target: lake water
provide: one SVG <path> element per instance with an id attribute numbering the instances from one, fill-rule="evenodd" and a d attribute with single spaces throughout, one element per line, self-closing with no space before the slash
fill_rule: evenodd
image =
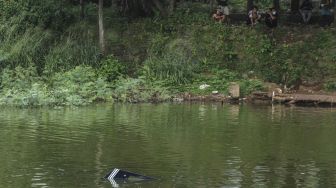
<path id="1" fill-rule="evenodd" d="M 117 182 L 120 187 L 168 187 L 190 187 L 194 188 L 205 187 L 336 187 L 336 109 L 324 108 L 308 108 L 277 106 L 224 105 L 216 104 L 146 104 L 128 105 L 117 104 L 113 105 L 101 105 L 77 108 L 53 109 L 0 109 L 0 188 L 53 187 L 61 188 L 96 187 L 110 188 L 116 186 L 101 178 L 115 167 L 157 178 L 155 181 L 128 183 Z"/>

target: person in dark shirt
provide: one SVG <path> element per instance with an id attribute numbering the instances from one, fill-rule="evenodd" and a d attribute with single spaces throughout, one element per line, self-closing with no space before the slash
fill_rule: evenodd
<path id="1" fill-rule="evenodd" d="M 308 22 L 309 24 L 310 18 L 311 20 L 313 6 L 311 0 L 304 0 L 302 4 L 301 5 L 299 10 L 302 16 L 303 22 L 307 24 Z"/>
<path id="2" fill-rule="evenodd" d="M 277 27 L 278 18 L 278 14 L 275 8 L 273 7 L 271 8 L 269 8 L 269 9 L 265 16 L 265 23 L 269 28 L 274 29 L 276 27 Z"/>
<path id="3" fill-rule="evenodd" d="M 330 26 L 331 24 L 334 20 L 334 10 L 333 10 L 330 2 L 328 1 L 324 1 L 326 2 L 321 2 L 320 7 L 320 23 L 319 21 L 320 26 L 324 27 L 326 26 Z"/>

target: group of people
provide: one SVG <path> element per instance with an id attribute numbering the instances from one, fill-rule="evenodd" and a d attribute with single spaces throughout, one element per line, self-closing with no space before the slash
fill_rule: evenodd
<path id="1" fill-rule="evenodd" d="M 269 8 L 267 12 L 265 14 L 261 14 L 259 11 L 257 6 L 253 6 L 253 7 L 248 13 L 247 24 L 253 26 L 260 22 L 263 17 L 265 22 L 265 23 L 268 27 L 273 29 L 273 28 L 277 27 L 278 19 L 278 13 L 275 7 L 273 7 Z"/>
<path id="2" fill-rule="evenodd" d="M 262 14 L 259 10 L 257 6 L 253 6 L 251 10 L 248 11 L 247 20 L 247 24 L 253 26 L 255 25 L 264 19 L 265 24 L 272 29 L 278 26 L 278 10 L 274 7 L 269 8 L 266 12 Z M 320 18 L 319 22 L 321 26 L 326 26 L 331 24 L 334 20 L 333 10 L 331 5 L 330 0 L 322 0 L 320 6 Z M 230 12 L 229 11 L 228 0 L 217 0 L 218 6 L 216 12 L 212 15 L 213 19 L 219 22 L 228 22 Z M 310 21 L 312 16 L 313 6 L 311 0 L 303 0 L 303 1 L 299 9 L 300 15 L 301 13 L 303 23 L 308 24 Z"/>
<path id="3" fill-rule="evenodd" d="M 320 13 L 321 17 L 320 24 L 322 26 L 330 26 L 331 24 L 334 20 L 334 15 L 333 11 L 334 11 L 332 6 L 330 2 L 331 1 L 325 1 L 325 3 L 321 3 L 320 8 Z"/>
<path id="4" fill-rule="evenodd" d="M 328 0 L 322 0 L 319 9 L 320 15 L 320 19 L 319 24 L 322 26 L 329 26 L 334 20 L 333 11 L 333 7 L 330 1 Z M 303 22 L 306 24 L 307 24 L 310 22 L 312 14 L 313 8 L 314 8 L 311 0 L 304 0 L 300 7 L 299 11 L 302 17 Z"/>
<path id="5" fill-rule="evenodd" d="M 230 12 L 229 11 L 228 0 L 217 0 L 218 6 L 218 7 L 215 13 L 212 15 L 213 19 L 219 22 L 226 22 L 228 21 Z M 273 28 L 275 28 L 277 25 L 278 15 L 277 10 L 273 7 L 266 12 L 265 17 L 265 23 L 268 27 Z M 261 20 L 262 16 L 259 11 L 257 6 L 253 6 L 253 7 L 248 13 L 247 25 L 248 24 L 253 26 L 254 25 L 255 25 Z"/>

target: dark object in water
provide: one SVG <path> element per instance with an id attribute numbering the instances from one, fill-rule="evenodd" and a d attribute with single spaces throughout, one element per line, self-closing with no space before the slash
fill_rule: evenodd
<path id="1" fill-rule="evenodd" d="M 136 181 L 151 180 L 155 180 L 154 178 L 138 174 L 131 172 L 127 172 L 129 171 L 122 170 L 115 168 L 104 177 L 106 179 L 110 181 L 117 180 L 123 180 Z"/>

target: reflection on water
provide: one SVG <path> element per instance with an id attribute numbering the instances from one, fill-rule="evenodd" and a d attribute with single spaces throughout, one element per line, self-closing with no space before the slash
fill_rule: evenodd
<path id="1" fill-rule="evenodd" d="M 41 167 L 33 168 L 33 177 L 31 179 L 31 187 L 48 187 L 47 183 L 45 183 L 45 179 L 48 175 L 48 172 L 45 172 L 43 166 L 44 165 L 39 166 Z"/>
<path id="2" fill-rule="evenodd" d="M 336 187 L 336 169 L 335 122 L 335 109 L 286 107 L 282 106 L 251 106 L 204 104 L 158 104 L 125 105 L 117 104 L 115 105 L 101 105 L 82 108 L 48 109 L 1 109 L 0 114 L 0 187 L 70 187 L 110 187 L 115 186 L 101 178 L 113 168 L 120 168 L 155 177 L 160 180 L 151 182 L 119 184 L 120 187 L 260 187 Z"/>
<path id="3" fill-rule="evenodd" d="M 241 159 L 238 157 L 232 156 L 230 159 L 226 160 L 225 165 L 224 175 L 225 179 L 224 179 L 223 183 L 225 186 L 223 187 L 240 187 L 240 186 L 242 183 L 243 179 L 243 175 L 241 171 L 240 170 Z"/>
<path id="4" fill-rule="evenodd" d="M 103 170 L 102 165 L 101 158 L 103 154 L 102 144 L 104 140 L 103 136 L 99 134 L 97 142 L 96 147 L 97 148 L 95 152 L 96 153 L 95 158 L 95 167 L 96 173 L 95 175 L 97 179 L 95 181 L 96 187 L 102 187 L 99 184 L 101 178 L 100 177 L 101 174 L 103 174 Z"/>

